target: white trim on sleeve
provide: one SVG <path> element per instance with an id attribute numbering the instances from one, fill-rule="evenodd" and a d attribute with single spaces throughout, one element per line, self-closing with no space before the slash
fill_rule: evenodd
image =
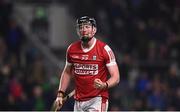
<path id="1" fill-rule="evenodd" d="M 70 64 L 67 60 L 68 60 L 67 57 L 68 59 L 67 54 L 72 44 L 70 44 L 66 51 L 66 65 L 67 63 L 69 65 Z"/>
<path id="2" fill-rule="evenodd" d="M 73 64 L 68 62 L 69 61 L 66 61 L 66 65 L 64 66 L 71 66 Z"/>
<path id="3" fill-rule="evenodd" d="M 114 62 L 112 62 L 105 65 L 108 66 L 106 67 L 116 65 L 118 63 Z"/>

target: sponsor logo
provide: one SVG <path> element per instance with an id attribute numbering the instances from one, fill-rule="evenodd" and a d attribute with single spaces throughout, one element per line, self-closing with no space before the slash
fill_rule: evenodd
<path id="1" fill-rule="evenodd" d="M 83 64 L 75 63 L 74 66 L 74 71 L 76 74 L 83 75 L 97 75 L 98 73 L 98 64 Z"/>

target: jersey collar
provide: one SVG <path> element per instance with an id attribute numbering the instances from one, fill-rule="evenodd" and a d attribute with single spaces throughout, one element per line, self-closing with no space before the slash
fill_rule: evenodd
<path id="1" fill-rule="evenodd" d="M 91 47 L 87 48 L 83 48 L 82 44 L 81 43 L 81 48 L 83 52 L 87 53 L 88 52 L 95 46 L 97 40 L 94 36 L 93 38 L 95 39 Z"/>

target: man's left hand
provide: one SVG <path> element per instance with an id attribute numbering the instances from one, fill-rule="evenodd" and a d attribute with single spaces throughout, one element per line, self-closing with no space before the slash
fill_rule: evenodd
<path id="1" fill-rule="evenodd" d="M 106 83 L 101 81 L 100 79 L 96 78 L 94 81 L 94 87 L 98 89 L 105 89 L 106 87 Z"/>

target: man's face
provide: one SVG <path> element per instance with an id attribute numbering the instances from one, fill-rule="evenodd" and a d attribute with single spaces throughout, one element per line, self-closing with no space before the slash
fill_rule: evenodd
<path id="1" fill-rule="evenodd" d="M 95 35 L 96 31 L 96 27 L 94 27 L 90 24 L 85 24 L 87 23 L 79 25 L 77 32 L 80 37 L 80 38 L 85 37 L 91 38 Z"/>

